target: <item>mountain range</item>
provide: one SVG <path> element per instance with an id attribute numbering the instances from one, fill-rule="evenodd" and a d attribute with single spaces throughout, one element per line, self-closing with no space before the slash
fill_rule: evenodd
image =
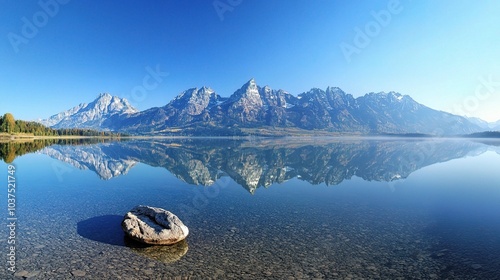
<path id="1" fill-rule="evenodd" d="M 415 101 L 409 96 L 394 92 L 369 93 L 356 98 L 337 87 L 329 87 L 325 90 L 315 88 L 295 96 L 283 90 L 275 90 L 267 86 L 259 87 L 253 78 L 228 97 L 222 97 L 209 87 L 186 89 L 165 106 L 139 111 L 131 106 L 127 100 L 108 94 L 102 94 L 90 104 L 82 104 L 44 120 L 39 120 L 42 124 L 55 128 L 88 128 L 137 134 L 170 135 L 238 135 L 276 133 L 286 134 L 290 132 L 312 134 L 324 133 L 379 134 L 389 133 L 398 134 L 415 133 L 435 135 L 459 135 L 479 132 L 493 128 L 477 119 L 468 118 L 432 109 Z"/>

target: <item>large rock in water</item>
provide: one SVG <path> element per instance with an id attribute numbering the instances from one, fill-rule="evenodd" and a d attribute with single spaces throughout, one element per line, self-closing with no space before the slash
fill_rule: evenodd
<path id="1" fill-rule="evenodd" d="M 168 245 L 176 243 L 183 240 L 187 237 L 189 230 L 177 216 L 170 212 L 164 209 L 140 205 L 135 207 L 125 215 L 121 225 L 123 230 L 130 238 L 146 244 L 157 245 Z"/>

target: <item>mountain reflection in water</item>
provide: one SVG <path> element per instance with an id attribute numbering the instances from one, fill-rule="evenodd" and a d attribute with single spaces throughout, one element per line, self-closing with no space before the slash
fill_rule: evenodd
<path id="1" fill-rule="evenodd" d="M 163 167 L 183 181 L 193 185 L 210 186 L 222 177 L 228 176 L 251 193 L 261 186 L 268 187 L 275 183 L 281 183 L 293 178 L 297 178 L 315 184 L 336 185 L 355 176 L 368 181 L 392 181 L 406 178 L 414 171 L 433 164 L 471 155 L 479 155 L 490 149 L 498 150 L 498 146 L 466 140 L 420 140 L 398 139 L 383 140 L 367 139 L 311 139 L 273 139 L 239 140 L 217 139 L 171 139 L 137 140 L 84 144 L 54 144 L 37 151 L 81 169 L 93 171 L 106 180 L 128 173 L 138 162 L 157 167 Z"/>

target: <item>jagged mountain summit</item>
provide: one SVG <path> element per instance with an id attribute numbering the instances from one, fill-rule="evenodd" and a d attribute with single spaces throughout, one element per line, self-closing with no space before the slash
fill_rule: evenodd
<path id="1" fill-rule="evenodd" d="M 115 116 L 130 115 L 140 112 L 138 110 L 131 106 L 127 100 L 105 93 L 101 93 L 96 100 L 88 104 L 83 103 L 73 108 L 50 117 L 51 118 L 39 121 L 45 125 L 54 128 L 90 128 L 100 130 L 108 130 L 103 124 L 106 120 Z"/>
<path id="2" fill-rule="evenodd" d="M 254 79 L 251 79 L 227 99 L 221 106 L 210 112 L 210 115 L 215 117 L 215 120 L 226 125 L 260 126 L 264 125 L 273 126 L 293 126 L 293 124 L 287 122 L 286 109 L 292 107 L 297 100 L 294 96 L 282 90 L 273 90 L 267 86 L 262 88 L 257 85 Z"/>
<path id="3" fill-rule="evenodd" d="M 107 120 L 103 123 L 106 128 L 117 131 L 123 131 L 145 133 L 149 133 L 160 132 L 170 127 L 177 127 L 203 119 L 207 110 L 221 103 L 225 100 L 208 87 L 194 88 L 184 91 L 166 105 L 162 107 L 156 107 L 131 115 L 117 115 Z"/>
<path id="4" fill-rule="evenodd" d="M 432 109 L 415 101 L 409 96 L 394 92 L 369 93 L 356 98 L 337 87 L 329 87 L 325 90 L 315 88 L 295 96 L 283 90 L 274 90 L 268 86 L 260 87 L 255 80 L 251 79 L 227 98 L 222 97 L 209 87 L 192 88 L 182 92 L 165 106 L 152 108 L 139 112 L 131 107 L 126 100 L 113 97 L 115 101 L 107 104 L 124 103 L 118 110 L 101 110 L 111 105 L 101 106 L 90 105 L 102 102 L 103 95 L 88 105 L 81 105 L 52 117 L 44 123 L 55 128 L 67 127 L 87 127 L 138 134 L 173 135 L 235 135 L 258 134 L 266 131 L 272 135 L 273 131 L 301 131 L 308 134 L 320 132 L 355 133 L 355 134 L 414 133 L 437 135 L 455 135 L 479 132 L 483 129 L 467 118 Z"/>

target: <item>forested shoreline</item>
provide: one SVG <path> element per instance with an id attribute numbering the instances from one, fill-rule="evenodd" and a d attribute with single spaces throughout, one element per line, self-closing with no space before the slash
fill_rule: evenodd
<path id="1" fill-rule="evenodd" d="M 16 120 L 11 113 L 7 113 L 0 117 L 0 138 L 10 138 L 13 136 L 17 136 L 20 138 L 39 136 L 93 136 L 114 137 L 125 136 L 122 134 L 106 131 L 100 131 L 89 129 L 72 128 L 58 129 L 54 129 L 33 121 Z"/>

